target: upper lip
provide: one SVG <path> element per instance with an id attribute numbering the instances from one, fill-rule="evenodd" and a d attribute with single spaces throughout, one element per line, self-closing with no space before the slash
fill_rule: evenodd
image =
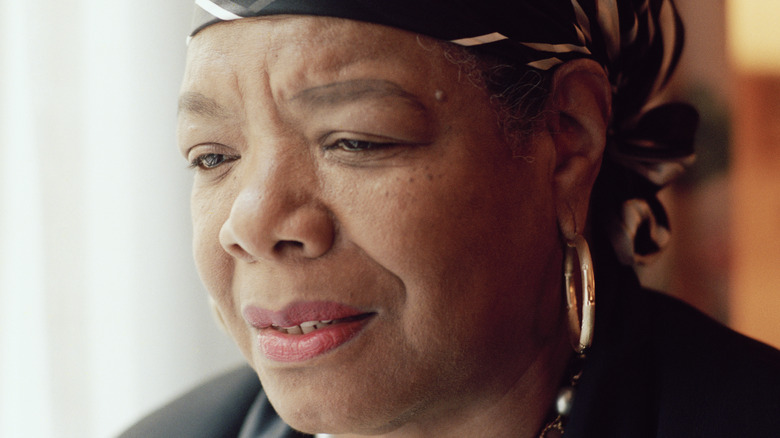
<path id="1" fill-rule="evenodd" d="M 283 327 L 292 327 L 310 321 L 326 321 L 342 319 L 370 313 L 341 303 L 325 301 L 317 302 L 298 302 L 292 303 L 277 311 L 266 309 L 250 305 L 244 308 L 243 313 L 244 319 L 252 326 L 260 329 L 272 326 Z"/>

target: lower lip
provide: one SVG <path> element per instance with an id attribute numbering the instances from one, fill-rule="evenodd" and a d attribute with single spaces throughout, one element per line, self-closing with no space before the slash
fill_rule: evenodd
<path id="1" fill-rule="evenodd" d="M 257 337 L 260 351 L 266 358 L 273 361 L 289 363 L 294 362 L 301 362 L 315 358 L 348 342 L 362 331 L 370 318 L 335 324 L 302 335 L 292 335 L 271 328 L 261 329 Z"/>

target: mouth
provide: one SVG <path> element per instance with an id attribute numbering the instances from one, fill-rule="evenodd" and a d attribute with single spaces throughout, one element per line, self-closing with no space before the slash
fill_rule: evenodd
<path id="1" fill-rule="evenodd" d="M 366 313 L 337 319 L 308 321 L 295 325 L 284 327 L 273 323 L 268 327 L 271 329 L 276 330 L 282 333 L 290 335 L 305 335 L 313 332 L 333 325 L 358 321 L 371 317 L 374 313 Z"/>
<path id="2" fill-rule="evenodd" d="M 301 302 L 291 304 L 279 311 L 274 311 L 251 306 L 244 309 L 244 318 L 256 331 L 258 352 L 269 361 L 282 363 L 304 362 L 339 348 L 361 334 L 378 313 L 357 309 L 343 304 L 331 302 Z"/>

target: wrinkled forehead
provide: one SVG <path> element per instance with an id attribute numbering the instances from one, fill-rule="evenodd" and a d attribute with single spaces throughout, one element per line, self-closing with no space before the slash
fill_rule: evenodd
<path id="1" fill-rule="evenodd" d="M 274 79 L 283 78 L 290 81 L 305 78 L 316 78 L 323 75 L 333 75 L 357 65 L 364 70 L 379 69 L 391 69 L 418 74 L 431 68 L 443 54 L 437 41 L 430 38 L 395 28 L 351 20 L 327 17 L 282 15 L 270 17 L 257 17 L 214 24 L 205 29 L 189 45 L 186 77 L 201 75 L 203 69 L 211 69 L 211 74 L 218 73 L 220 69 L 231 70 L 235 75 L 238 70 L 259 76 L 274 74 Z"/>
<path id="2" fill-rule="evenodd" d="M 462 91 L 464 66 L 455 62 L 436 40 L 391 27 L 337 18 L 286 15 L 275 17 L 260 17 L 220 23 L 203 30 L 190 44 L 185 74 L 181 89 L 180 114 L 196 114 L 215 119 L 242 119 L 244 114 L 270 103 L 291 111 L 300 106 L 307 108 L 339 107 L 348 102 L 375 100 L 419 108 L 419 100 L 434 99 L 436 89 L 447 94 L 449 100 L 458 101 L 471 91 Z"/>

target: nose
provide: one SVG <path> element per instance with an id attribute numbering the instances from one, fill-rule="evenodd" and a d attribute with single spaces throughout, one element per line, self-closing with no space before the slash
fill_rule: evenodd
<path id="1" fill-rule="evenodd" d="M 233 202 L 229 216 L 221 228 L 219 235 L 221 245 L 231 256 L 249 263 L 264 260 L 278 261 L 296 259 L 315 259 L 327 253 L 333 245 L 335 232 L 332 214 L 318 199 L 315 171 L 308 166 L 295 163 L 284 165 L 266 165 L 265 169 L 251 168 L 246 173 L 246 183 L 242 184 Z"/>

